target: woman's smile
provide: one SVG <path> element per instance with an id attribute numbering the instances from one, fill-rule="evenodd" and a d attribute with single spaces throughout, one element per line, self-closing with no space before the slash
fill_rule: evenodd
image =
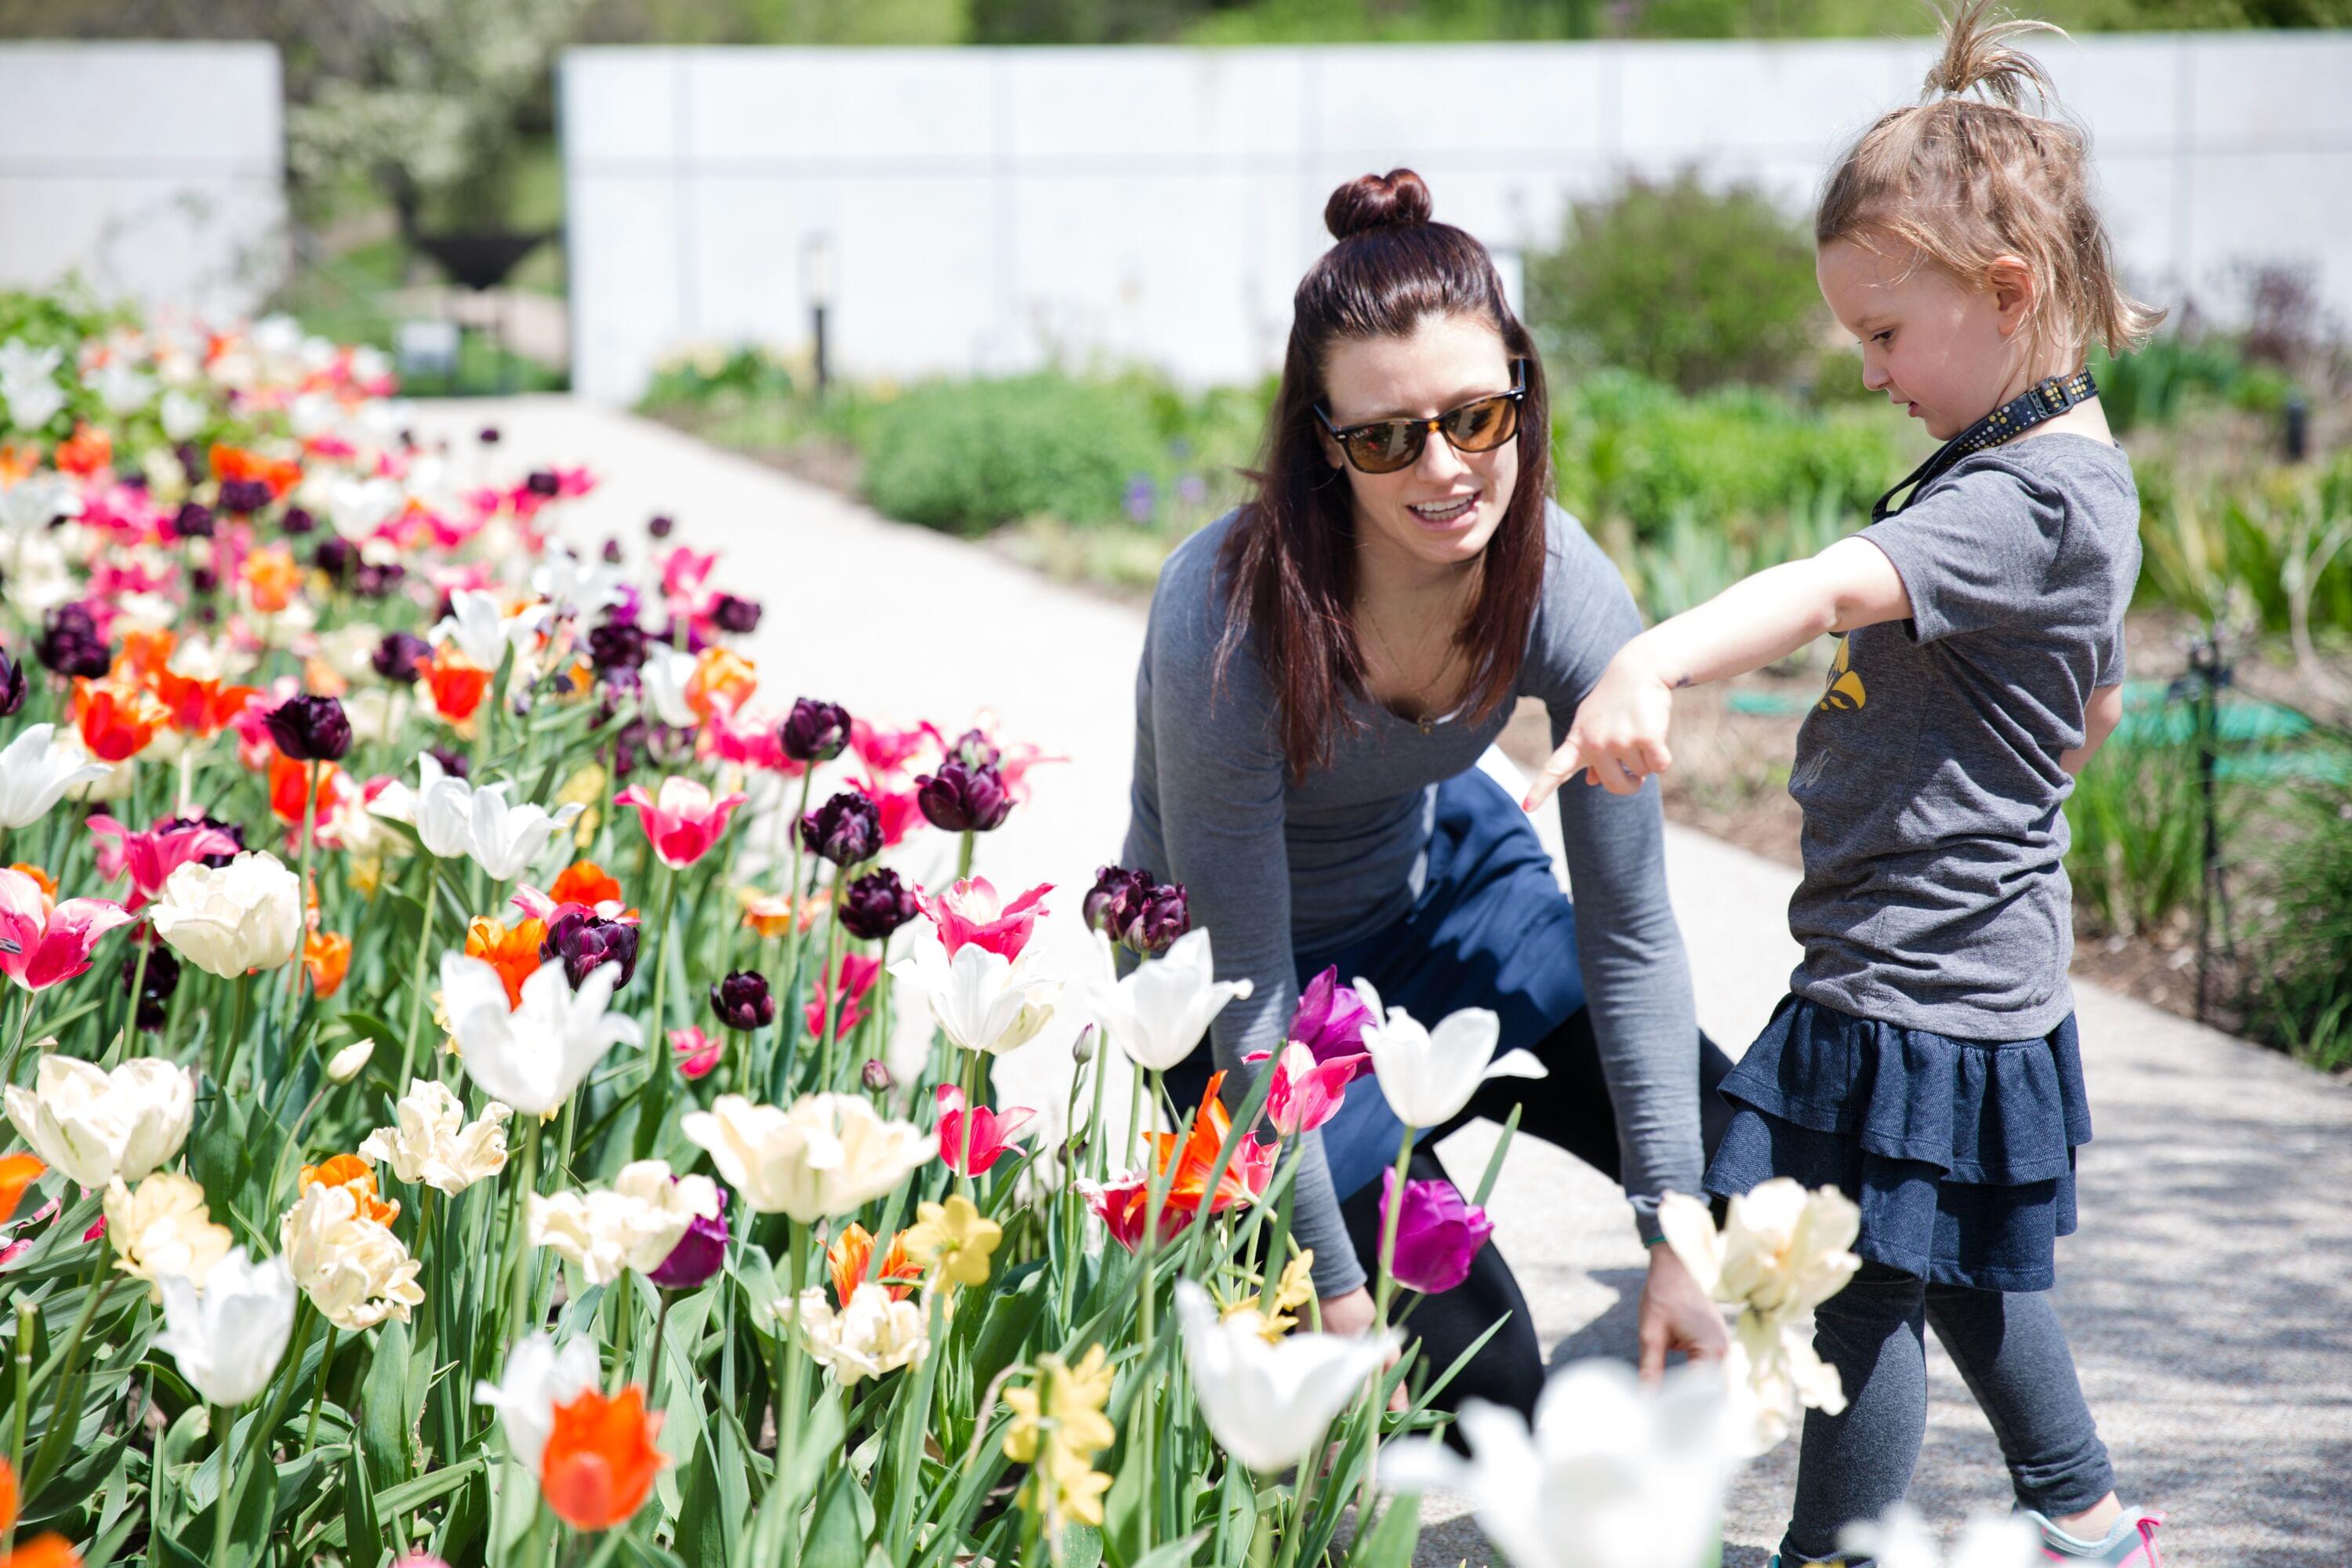
<path id="1" fill-rule="evenodd" d="M 1423 525 L 1437 531 L 1453 531 L 1469 521 L 1475 514 L 1482 491 L 1475 490 L 1422 502 L 1408 503 L 1406 510 Z"/>

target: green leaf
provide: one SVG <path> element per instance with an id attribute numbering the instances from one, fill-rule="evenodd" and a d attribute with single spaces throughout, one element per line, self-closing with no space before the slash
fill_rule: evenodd
<path id="1" fill-rule="evenodd" d="M 1169 1542 L 1151 1551 L 1134 1564 L 1134 1568 L 1187 1568 L 1200 1546 L 1211 1532 L 1203 1528 L 1177 1540 Z"/>
<path id="2" fill-rule="evenodd" d="M 1360 1534 L 1347 1557 L 1350 1568 L 1411 1568 L 1418 1538 L 1420 1513 L 1418 1496 L 1407 1495 L 1391 1498 L 1369 1534 Z"/>
<path id="3" fill-rule="evenodd" d="M 820 1498 L 800 1561 L 808 1568 L 862 1568 L 872 1527 L 873 1513 L 871 1502 L 846 1468 L 835 1468 Z"/>
<path id="4" fill-rule="evenodd" d="M 343 1518 L 347 1527 L 346 1541 L 362 1543 L 362 1554 L 373 1551 L 374 1544 L 383 1541 L 383 1532 L 370 1475 L 373 1463 L 364 1445 L 351 1453 L 343 1480 Z M 374 1404 L 370 1400 L 371 1414 Z"/>
<path id="5" fill-rule="evenodd" d="M 1099 1568 L 1104 1553 L 1103 1535 L 1090 1526 L 1074 1523 L 1066 1527 L 1063 1532 L 1061 1556 L 1063 1568 Z"/>
<path id="6" fill-rule="evenodd" d="M 373 1359 L 362 1390 L 361 1447 L 373 1473 L 392 1485 L 413 1478 L 413 1437 L 421 1412 L 421 1399 L 412 1404 L 411 1348 L 407 1325 L 396 1318 L 387 1320 L 379 1330 Z"/>

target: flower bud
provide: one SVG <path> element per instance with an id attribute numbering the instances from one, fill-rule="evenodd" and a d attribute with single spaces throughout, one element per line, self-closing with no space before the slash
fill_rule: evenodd
<path id="1" fill-rule="evenodd" d="M 877 1059 L 868 1058 L 863 1065 L 861 1071 L 861 1082 L 866 1090 L 877 1093 L 886 1093 L 894 1087 L 895 1079 L 885 1063 Z"/>
<path id="2" fill-rule="evenodd" d="M 1127 945 L 1146 955 L 1160 955 L 1190 930 L 1188 896 L 1182 884 L 1153 884 L 1148 891 L 1141 910 L 1122 937 Z"/>
<path id="3" fill-rule="evenodd" d="M 289 758 L 302 763 L 340 761 L 349 751 L 353 739 L 351 724 L 340 700 L 331 696 L 298 695 L 266 714 L 263 721 L 278 748 Z"/>
<path id="4" fill-rule="evenodd" d="M 747 635 L 756 630 L 762 615 L 762 605 L 756 601 L 747 600 L 731 595 L 720 594 L 712 605 L 710 612 L 713 620 L 723 631 L 738 635 Z"/>
<path id="5" fill-rule="evenodd" d="M 541 469 L 532 471 L 528 475 L 525 487 L 529 493 L 542 498 L 554 499 L 561 491 L 561 479 L 553 470 Z"/>
<path id="6" fill-rule="evenodd" d="M 617 538 L 607 538 L 602 547 L 601 555 L 605 563 L 618 565 L 624 561 L 624 550 Z"/>
<path id="7" fill-rule="evenodd" d="M 215 529 L 215 516 L 211 509 L 200 503 L 191 500 L 183 503 L 173 518 L 172 526 L 174 536 L 182 539 L 210 538 L 214 536 Z"/>
<path id="8" fill-rule="evenodd" d="M 841 894 L 835 910 L 846 932 L 864 941 L 883 941 L 920 912 L 914 889 L 902 884 L 895 871 L 885 867 L 853 880 Z"/>
<path id="9" fill-rule="evenodd" d="M 766 978 L 756 971 L 733 971 L 711 986 L 709 994 L 713 1012 L 725 1026 L 747 1033 L 764 1027 L 774 1022 L 776 1005 Z"/>
<path id="10" fill-rule="evenodd" d="M 647 530 L 650 536 L 656 540 L 663 540 L 669 537 L 675 527 L 674 521 L 667 515 L 656 515 L 648 521 Z"/>
<path id="11" fill-rule="evenodd" d="M 803 817 L 800 830 L 803 846 L 840 867 L 855 866 L 873 858 L 882 847 L 882 831 L 878 810 L 869 796 L 852 789 L 839 793 Z"/>
<path id="12" fill-rule="evenodd" d="M 217 500 L 221 510 L 236 516 L 248 517 L 268 506 L 272 498 L 270 488 L 266 481 L 249 479 L 231 479 L 223 480 L 218 487 Z"/>
<path id="13" fill-rule="evenodd" d="M 431 661 L 432 648 L 423 638 L 408 631 L 394 631 L 386 634 L 371 657 L 370 663 L 375 673 L 388 682 L 409 683 L 418 679 L 419 666 Z"/>
<path id="14" fill-rule="evenodd" d="M 373 1039 L 363 1039 L 335 1053 L 327 1063 L 326 1075 L 331 1083 L 339 1085 L 352 1082 L 365 1068 L 376 1046 Z"/>
<path id="15" fill-rule="evenodd" d="M 993 763 L 968 763 L 961 757 L 951 756 L 935 774 L 919 775 L 916 781 L 919 805 L 927 820 L 944 830 L 956 833 L 990 831 L 1001 825 L 1008 815 L 1013 802 Z"/>
<path id="16" fill-rule="evenodd" d="M 802 763 L 831 760 L 839 755 L 849 739 L 851 719 L 845 710 L 837 704 L 803 697 L 797 700 L 780 730 L 780 740 L 786 757 Z"/>
<path id="17" fill-rule="evenodd" d="M 295 506 L 288 509 L 280 519 L 279 527 L 282 533 L 290 536 L 307 535 L 315 530 L 316 520 L 313 514 L 305 508 Z"/>
<path id="18" fill-rule="evenodd" d="M 1091 1063 L 1097 1055 L 1097 1026 L 1090 1023 L 1081 1028 L 1072 1048 L 1073 1058 L 1076 1065 L 1083 1067 Z"/>

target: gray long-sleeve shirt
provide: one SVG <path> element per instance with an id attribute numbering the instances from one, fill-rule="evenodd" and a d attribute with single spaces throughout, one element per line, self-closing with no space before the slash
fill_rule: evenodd
<path id="1" fill-rule="evenodd" d="M 1213 698 L 1213 660 L 1227 600 L 1217 555 L 1234 520 L 1231 513 L 1181 544 L 1159 574 L 1137 686 L 1137 750 L 1124 863 L 1187 885 L 1193 923 L 1210 930 L 1218 979 L 1249 978 L 1253 994 L 1226 1006 L 1211 1028 L 1214 1059 L 1236 1085 L 1246 1081 L 1245 1055 L 1277 1048 L 1297 1002 L 1294 952 L 1327 949 L 1372 934 L 1410 912 L 1423 880 L 1436 784 L 1473 767 L 1509 719 L 1509 700 L 1481 723 L 1461 717 L 1437 721 L 1430 731 L 1360 696 L 1349 700 L 1369 729 L 1339 736 L 1330 764 L 1290 784 L 1279 737 L 1277 700 L 1248 632 Z M 1624 1184 L 1646 1236 L 1654 1236 L 1656 1198 L 1665 1190 L 1696 1191 L 1701 1174 L 1695 1014 L 1687 963 L 1664 885 L 1660 802 L 1654 781 L 1629 797 L 1572 783 L 1558 794 L 1575 908 L 1581 975 L 1622 1144 Z M 1642 627 L 1620 573 L 1570 515 L 1548 503 L 1545 574 L 1515 693 L 1545 701 L 1556 746 L 1613 653 Z M 1338 1295 L 1363 1282 L 1317 1136 L 1302 1140 L 1293 1233 L 1314 1251 L 1318 1293 Z"/>

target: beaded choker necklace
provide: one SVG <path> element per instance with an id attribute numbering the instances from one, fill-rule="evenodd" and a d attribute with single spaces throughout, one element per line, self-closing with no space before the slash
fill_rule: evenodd
<path id="1" fill-rule="evenodd" d="M 1883 495 L 1872 508 L 1872 522 L 1881 521 L 1898 509 L 1892 504 L 1895 495 L 1908 491 L 1905 504 L 1922 488 L 1966 457 L 2016 436 L 2063 413 L 2098 394 L 2091 373 L 2086 367 L 2065 378 L 2050 377 L 1978 421 L 1941 447 L 1919 467 Z"/>

